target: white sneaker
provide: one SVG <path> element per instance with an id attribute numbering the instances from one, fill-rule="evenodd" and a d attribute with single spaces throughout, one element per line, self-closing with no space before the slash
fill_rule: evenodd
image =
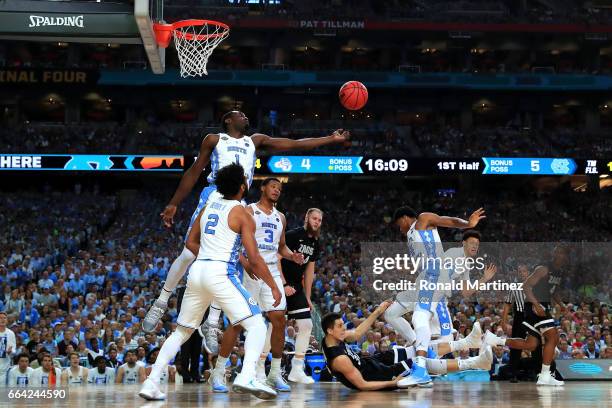
<path id="1" fill-rule="evenodd" d="M 487 330 L 485 334 L 484 341 L 485 344 L 492 346 L 502 345 L 504 344 L 504 340 L 498 336 Z"/>
<path id="2" fill-rule="evenodd" d="M 225 393 L 229 392 L 229 390 L 226 384 L 226 379 L 224 373 L 220 374 L 218 374 L 214 370 L 213 373 L 210 378 L 211 387 L 213 392 L 216 393 Z"/>
<path id="3" fill-rule="evenodd" d="M 260 382 L 256 379 L 251 379 L 243 378 L 246 376 L 238 375 L 235 379 L 233 383 L 232 390 L 238 393 L 249 393 L 261 399 L 272 399 L 276 398 L 277 394 L 275 390 L 264 384 Z"/>
<path id="4" fill-rule="evenodd" d="M 280 374 L 278 374 L 275 378 L 267 377 L 265 383 L 279 392 L 290 392 L 291 388 Z"/>
<path id="5" fill-rule="evenodd" d="M 544 372 L 546 373 L 542 373 L 538 374 L 538 378 L 537 385 L 554 386 L 562 386 L 564 385 L 564 381 L 560 381 L 555 379 L 550 372 Z"/>
<path id="6" fill-rule="evenodd" d="M 292 382 L 300 383 L 310 385 L 308 384 L 312 384 L 316 381 L 310 377 L 306 375 L 302 368 L 296 365 L 293 365 L 290 373 L 288 377 L 288 380 Z"/>
<path id="7" fill-rule="evenodd" d="M 143 398 L 147 400 L 166 400 L 166 395 L 160 391 L 159 387 L 151 380 L 147 378 L 144 382 L 142 386 L 138 395 Z"/>
<path id="8" fill-rule="evenodd" d="M 492 365 L 493 360 L 493 356 L 492 347 L 487 344 L 481 351 L 476 358 L 475 356 L 473 369 L 490 370 Z"/>
<path id="9" fill-rule="evenodd" d="M 256 367 L 256 378 L 261 382 L 266 382 L 267 377 L 266 376 L 265 369 L 265 365 L 263 364 L 261 364 L 261 360 L 259 361 Z"/>
<path id="10" fill-rule="evenodd" d="M 480 325 L 479 322 L 475 322 L 473 326 L 473 328 L 469 335 L 465 338 L 468 348 L 473 349 L 480 348 L 480 347 L 482 343 L 482 330 Z"/>

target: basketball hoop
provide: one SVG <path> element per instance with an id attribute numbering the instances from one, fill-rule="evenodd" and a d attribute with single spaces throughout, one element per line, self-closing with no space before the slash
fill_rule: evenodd
<path id="1" fill-rule="evenodd" d="M 180 73 L 182 78 L 207 75 L 208 74 L 206 68 L 208 60 L 213 51 L 229 34 L 229 27 L 227 24 L 210 20 L 200 20 L 192 19 L 179 21 L 172 24 L 156 23 L 153 26 L 155 33 L 158 46 L 162 48 L 167 48 L 173 38 L 179 59 L 180 67 Z"/>

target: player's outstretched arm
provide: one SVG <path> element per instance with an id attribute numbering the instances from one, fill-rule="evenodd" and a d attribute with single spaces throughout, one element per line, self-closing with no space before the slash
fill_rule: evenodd
<path id="1" fill-rule="evenodd" d="M 275 302 L 272 306 L 279 306 L 281 299 L 281 294 L 265 262 L 258 251 L 255 235 L 256 226 L 253 218 L 243 206 L 236 206 L 231 210 L 229 215 L 230 223 L 230 227 L 237 224 L 242 239 L 242 243 L 247 254 L 250 266 L 254 274 L 268 285 L 271 289 Z"/>
<path id="2" fill-rule="evenodd" d="M 176 212 L 178 206 L 191 191 L 196 183 L 200 175 L 203 171 L 210 161 L 210 156 L 219 139 L 218 134 L 209 134 L 203 139 L 197 159 L 188 170 L 184 173 L 178 186 L 172 198 L 169 203 L 160 214 L 166 227 L 170 227 L 173 223 L 173 218 Z"/>
<path id="3" fill-rule="evenodd" d="M 487 217 L 484 214 L 484 209 L 480 208 L 471 214 L 468 220 L 455 217 L 441 216 L 434 213 L 423 213 L 419 214 L 416 225 L 417 229 L 424 229 L 434 227 L 440 227 L 466 229 L 473 228 L 483 219 Z"/>
<path id="4" fill-rule="evenodd" d="M 287 138 L 274 138 L 264 134 L 255 134 L 251 137 L 254 142 L 256 147 L 272 151 L 308 150 L 327 145 L 343 143 L 350 139 L 350 132 L 346 131 L 342 129 L 338 129 L 330 135 L 317 138 L 305 138 L 296 140 Z"/>
<path id="5" fill-rule="evenodd" d="M 389 301 L 384 301 L 370 314 L 371 315 L 355 329 L 347 332 L 346 341 L 351 342 L 356 341 L 363 337 L 376 321 L 386 310 L 392 303 Z"/>
<path id="6" fill-rule="evenodd" d="M 332 361 L 334 371 L 341 373 L 345 377 L 356 387 L 361 391 L 372 391 L 397 387 L 397 383 L 402 377 L 398 376 L 395 380 L 385 381 L 366 381 L 361 374 L 361 373 L 351 362 L 347 356 L 339 356 Z"/>

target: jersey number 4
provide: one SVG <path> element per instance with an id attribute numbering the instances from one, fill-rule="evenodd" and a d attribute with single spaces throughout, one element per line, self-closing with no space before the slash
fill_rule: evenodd
<path id="1" fill-rule="evenodd" d="M 219 216 L 216 214 L 210 214 L 208 217 L 208 221 L 205 226 L 204 232 L 207 234 L 215 235 L 215 231 L 214 229 L 217 225 L 219 220 Z"/>

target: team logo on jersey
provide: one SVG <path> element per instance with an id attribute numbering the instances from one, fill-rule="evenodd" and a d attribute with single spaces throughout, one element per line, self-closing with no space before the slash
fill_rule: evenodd
<path id="1" fill-rule="evenodd" d="M 276 221 L 276 222 L 280 222 L 280 220 L 277 216 Z"/>
<path id="2" fill-rule="evenodd" d="M 223 136 L 222 135 L 221 140 L 227 140 L 230 139 L 226 136 Z"/>
<path id="3" fill-rule="evenodd" d="M 245 146 L 248 148 L 250 145 L 248 142 L 245 142 Z"/>
<path id="4" fill-rule="evenodd" d="M 257 215 L 260 215 L 262 213 L 259 211 L 255 211 L 256 216 Z"/>
<path id="5" fill-rule="evenodd" d="M 254 306 L 258 305 L 257 304 L 255 300 L 251 297 L 248 299 L 248 303 Z"/>

